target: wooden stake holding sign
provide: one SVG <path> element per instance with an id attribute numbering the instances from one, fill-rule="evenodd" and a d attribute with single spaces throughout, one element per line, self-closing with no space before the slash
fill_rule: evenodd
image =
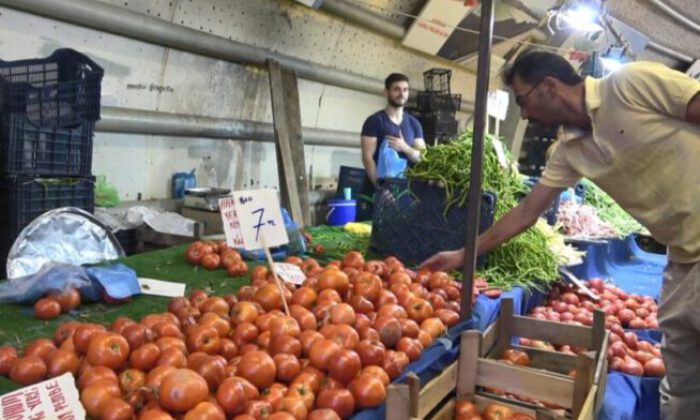
<path id="1" fill-rule="evenodd" d="M 227 244 L 234 248 L 243 248 L 247 250 L 263 250 L 276 284 L 277 284 L 286 314 L 290 315 L 284 292 L 284 288 L 278 277 L 278 271 L 290 272 L 289 264 L 285 264 L 282 270 L 278 270 L 272 258 L 269 248 L 287 244 L 289 240 L 277 196 L 277 191 L 270 189 L 262 190 L 234 191 L 231 197 L 221 198 L 219 201 Z M 300 273 L 293 273 L 289 278 L 298 278 L 298 274 L 304 275 L 299 268 L 295 266 Z"/>

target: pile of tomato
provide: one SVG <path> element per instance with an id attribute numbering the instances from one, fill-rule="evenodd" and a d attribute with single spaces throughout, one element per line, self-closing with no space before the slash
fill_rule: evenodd
<path id="1" fill-rule="evenodd" d="M 455 420 L 534 420 L 534 417 L 528 414 L 512 410 L 510 407 L 500 404 L 490 404 L 484 408 L 484 410 L 480 412 L 479 408 L 472 402 L 467 400 L 457 401 L 455 408 Z"/>
<path id="2" fill-rule="evenodd" d="M 185 255 L 187 262 L 196 266 L 201 266 L 207 270 L 225 269 L 231 277 L 242 276 L 248 273 L 248 266 L 241 256 L 239 252 L 234 249 L 229 248 L 225 241 L 196 241 L 187 248 Z"/>
<path id="3" fill-rule="evenodd" d="M 42 320 L 48 320 L 56 318 L 62 313 L 67 313 L 77 308 L 81 302 L 81 297 L 78 289 L 71 287 L 60 293 L 51 293 L 37 301 L 34 306 L 34 313 L 36 318 Z"/>
<path id="4" fill-rule="evenodd" d="M 148 315 L 139 321 L 121 316 L 109 327 L 92 323 L 66 322 L 58 327 L 52 339 L 44 338 L 31 341 L 20 354 L 10 346 L 0 347 L 0 373 L 24 386 L 69 372 L 75 376 L 83 405 L 91 419 L 238 419 L 334 419 L 350 417 L 356 411 L 377 406 L 384 401 L 388 384 L 452 325 L 459 321 L 461 285 L 444 272 L 411 271 L 395 258 L 367 261 L 358 252 L 349 252 L 342 261 L 334 261 L 323 267 L 313 259 L 290 258 L 286 261 L 300 266 L 308 277 L 299 287 L 284 282 L 281 289 L 264 265 L 251 269 L 251 284 L 241 287 L 236 295 L 210 296 L 203 290 L 194 290 L 189 296 L 171 299 L 166 312 Z M 218 256 L 220 265 L 227 261 L 229 273 L 237 257 L 229 250 L 204 243 L 188 248 L 187 259 L 205 265 L 207 256 Z M 285 314 L 282 298 L 288 303 L 289 315 Z"/>
<path id="5" fill-rule="evenodd" d="M 581 325 L 593 325 L 593 310 L 600 309 L 606 313 L 606 327 L 610 332 L 610 347 L 607 351 L 610 369 L 637 376 L 664 377 L 665 367 L 658 344 L 652 344 L 639 339 L 633 331 L 628 331 L 624 329 L 658 329 L 657 306 L 652 297 L 635 294 L 629 294 L 614 285 L 604 283 L 602 279 L 592 279 L 587 283 L 588 287 L 598 294 L 600 299 L 595 301 L 586 294 L 575 290 L 572 285 L 560 284 L 554 287 L 550 293 L 547 305 L 534 308 L 530 315 L 535 318 Z M 521 338 L 520 343 L 523 345 L 575 354 L 581 353 L 585 350 L 567 345 L 554 345 L 540 341 Z"/>

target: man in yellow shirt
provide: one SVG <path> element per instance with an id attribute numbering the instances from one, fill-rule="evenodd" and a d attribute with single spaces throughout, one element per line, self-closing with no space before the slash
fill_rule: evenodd
<path id="1" fill-rule="evenodd" d="M 700 417 L 700 243 L 700 82 L 657 63 L 647 62 L 631 63 L 602 79 L 581 78 L 567 61 L 558 55 L 546 52 L 533 51 L 521 55 L 504 74 L 505 83 L 513 89 L 523 118 L 547 126 L 564 126 L 564 133 L 539 182 L 523 201 L 478 238 L 478 255 L 484 254 L 532 226 L 564 188 L 572 187 L 583 176 L 596 183 L 651 232 L 656 239 L 668 247 L 669 263 L 665 271 L 659 311 L 660 327 L 664 334 L 663 355 L 668 374 L 662 385 L 662 415 L 671 420 Z M 464 249 L 439 253 L 425 262 L 423 266 L 444 270 L 458 268 L 464 264 Z"/>

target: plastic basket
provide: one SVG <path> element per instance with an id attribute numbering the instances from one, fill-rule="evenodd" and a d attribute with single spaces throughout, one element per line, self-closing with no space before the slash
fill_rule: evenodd
<path id="1" fill-rule="evenodd" d="M 439 111 L 437 110 L 452 111 L 454 112 L 459 110 L 461 106 L 461 94 L 448 94 L 436 92 L 423 91 L 419 91 L 416 100 L 417 108 L 422 112 Z"/>
<path id="2" fill-rule="evenodd" d="M 76 178 L 41 178 L 19 177 L 5 177 L 0 182 L 0 228 L 2 235 L 10 235 L 14 237 L 29 223 L 38 216 L 49 210 L 64 207 L 75 207 L 94 213 L 94 177 Z"/>
<path id="3" fill-rule="evenodd" d="M 429 257 L 440 251 L 457 249 L 464 246 L 467 214 L 466 206 L 453 205 L 445 215 L 444 208 L 446 197 L 445 190 L 436 185 L 424 181 L 391 179 L 378 186 L 375 195 L 372 235 L 370 243 L 372 251 L 384 256 L 392 255 L 409 265 L 418 265 Z M 486 193 L 482 195 L 480 212 L 479 231 L 483 232 L 493 224 L 496 197 L 492 194 Z M 485 261 L 482 257 L 478 262 L 483 265 Z"/>
<path id="4" fill-rule="evenodd" d="M 72 49 L 58 49 L 48 58 L 13 61 L 0 61 L 0 110 L 4 113 L 26 115 L 33 123 L 48 126 L 68 127 L 84 123 L 97 121 L 100 117 L 101 82 L 104 70 L 88 57 Z"/>
<path id="5" fill-rule="evenodd" d="M 423 72 L 424 80 L 424 87 L 426 91 L 438 92 L 450 95 L 450 86 L 452 71 L 448 69 L 438 68 L 434 68 Z"/>
<path id="6" fill-rule="evenodd" d="M 336 194 L 337 198 L 342 198 L 344 194 L 344 188 L 352 188 L 352 199 L 357 199 L 357 196 L 363 191 L 366 172 L 363 168 L 359 168 L 344 166 L 340 166 Z"/>
<path id="7" fill-rule="evenodd" d="M 94 123 L 88 122 L 74 128 L 66 128 L 43 126 L 33 123 L 22 114 L 3 114 L 2 119 L 2 130 L 0 134 L 0 174 L 5 175 L 53 176 L 75 176 L 82 177 L 91 175 L 93 144 Z"/>

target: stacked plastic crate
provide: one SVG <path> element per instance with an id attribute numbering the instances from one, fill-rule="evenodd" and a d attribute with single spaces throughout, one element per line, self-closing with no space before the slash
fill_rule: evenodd
<path id="1" fill-rule="evenodd" d="M 458 123 L 455 116 L 460 107 L 461 99 L 461 94 L 451 94 L 450 83 L 452 71 L 447 69 L 434 68 L 424 72 L 424 91 L 419 91 L 416 100 L 419 119 L 423 128 L 426 143 L 433 145 L 454 139 L 458 132 Z"/>
<path id="2" fill-rule="evenodd" d="M 72 49 L 58 49 L 48 58 L 14 61 L 0 61 L 0 265 L 3 274 L 5 258 L 14 240 L 24 227 L 36 217 L 51 209 L 70 206 L 79 208 L 92 212 L 94 207 L 94 178 L 91 173 L 94 126 L 100 115 L 101 82 L 104 70 L 86 56 Z"/>

